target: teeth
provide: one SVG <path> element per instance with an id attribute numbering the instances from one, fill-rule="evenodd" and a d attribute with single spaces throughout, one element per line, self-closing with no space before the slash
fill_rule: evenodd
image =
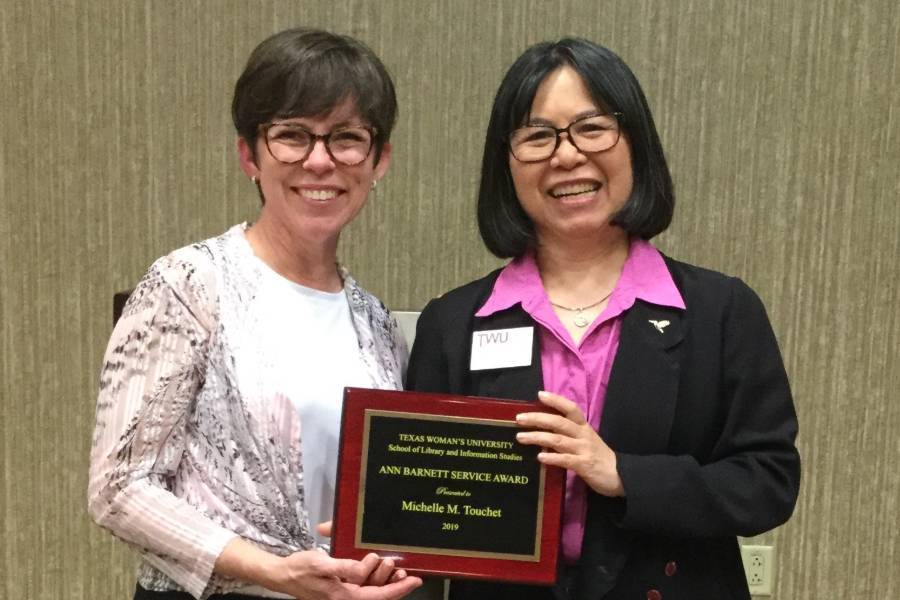
<path id="1" fill-rule="evenodd" d="M 313 200 L 320 201 L 330 200 L 336 196 L 338 193 L 334 190 L 313 190 L 305 189 L 300 192 L 303 197 Z"/>
<path id="2" fill-rule="evenodd" d="M 564 196 L 578 195 L 579 194 L 594 192 L 600 187 L 598 183 L 579 183 L 575 184 L 564 185 L 553 189 L 550 192 L 552 196 L 558 198 Z"/>

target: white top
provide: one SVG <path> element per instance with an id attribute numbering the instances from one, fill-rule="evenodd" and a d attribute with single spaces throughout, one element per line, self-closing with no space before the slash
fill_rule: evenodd
<path id="1" fill-rule="evenodd" d="M 302 464 L 304 476 L 305 502 L 311 529 L 318 545 L 327 547 L 329 541 L 315 531 L 316 524 L 332 519 L 335 490 L 341 413 L 344 386 L 371 387 L 371 379 L 360 357 L 359 345 L 345 291 L 330 293 L 303 286 L 286 279 L 259 260 L 263 277 L 259 298 L 264 299 L 259 309 L 280 318 L 263 322 L 259 332 L 264 344 L 272 348 L 275 359 L 272 365 L 271 380 L 292 403 L 300 416 Z"/>

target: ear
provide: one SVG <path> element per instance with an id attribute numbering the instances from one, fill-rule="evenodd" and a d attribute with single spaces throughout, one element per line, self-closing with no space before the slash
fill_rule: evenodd
<path id="1" fill-rule="evenodd" d="M 392 148 L 390 143 L 384 143 L 378 163 L 374 167 L 374 178 L 376 181 L 381 180 L 387 171 L 391 161 L 391 154 Z"/>
<path id="2" fill-rule="evenodd" d="M 248 141 L 244 138 L 240 136 L 237 139 L 237 147 L 241 169 L 245 173 L 248 178 L 258 177 L 259 173 L 259 169 L 256 163 L 255 155 Z"/>

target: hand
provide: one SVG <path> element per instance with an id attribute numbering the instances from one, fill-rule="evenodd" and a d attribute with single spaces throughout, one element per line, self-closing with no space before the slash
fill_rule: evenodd
<path id="1" fill-rule="evenodd" d="M 406 577 L 406 572 L 402 569 L 394 570 L 394 563 L 392 559 L 388 558 L 381 561 L 379 565 L 370 575 L 364 585 L 383 585 L 386 583 L 399 581 Z M 331 537 L 332 533 L 332 521 L 328 521 L 317 524 L 316 529 L 320 536 L 327 537 Z"/>
<path id="2" fill-rule="evenodd" d="M 382 559 L 375 554 L 368 554 L 360 561 L 333 558 L 320 551 L 302 551 L 282 558 L 273 576 L 274 584 L 271 589 L 289 594 L 301 600 L 393 600 L 403 597 L 423 583 L 418 577 L 410 577 L 401 569 L 395 571 L 392 559 Z"/>
<path id="3" fill-rule="evenodd" d="M 541 390 L 538 394 L 539 400 L 545 405 L 556 410 L 560 415 L 536 412 L 519 414 L 516 419 L 518 426 L 535 430 L 517 433 L 517 440 L 523 444 L 537 445 L 555 452 L 542 451 L 538 455 L 538 460 L 544 464 L 572 470 L 593 490 L 605 496 L 625 496 L 625 491 L 617 469 L 616 455 L 587 422 L 582 412 L 575 403 L 562 396 Z"/>
<path id="4" fill-rule="evenodd" d="M 225 547 L 216 560 L 215 571 L 221 575 L 254 583 L 272 590 L 285 593 L 301 600 L 395 600 L 404 596 L 423 583 L 419 577 L 408 577 L 403 569 L 394 569 L 394 560 L 382 559 L 375 554 L 369 554 L 359 561 L 333 558 L 321 550 L 300 551 L 285 557 L 276 556 L 239 537 L 234 537 Z"/>

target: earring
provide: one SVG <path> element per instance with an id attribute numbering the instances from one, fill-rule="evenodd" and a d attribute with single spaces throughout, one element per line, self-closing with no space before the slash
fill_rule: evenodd
<path id="1" fill-rule="evenodd" d="M 254 175 L 250 178 L 253 184 L 258 185 L 258 176 L 256 175 Z"/>
<path id="2" fill-rule="evenodd" d="M 377 180 L 373 180 L 371 187 L 371 188 L 373 191 L 376 187 L 378 182 Z"/>

